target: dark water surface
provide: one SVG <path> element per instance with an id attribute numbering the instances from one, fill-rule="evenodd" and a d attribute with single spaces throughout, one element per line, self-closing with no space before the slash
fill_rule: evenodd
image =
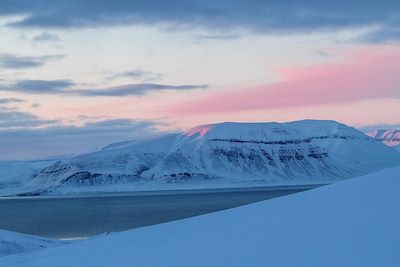
<path id="1" fill-rule="evenodd" d="M 175 220 L 225 209 L 294 193 L 312 188 L 317 186 L 292 186 L 288 187 L 274 187 L 208 190 L 186 190 L 164 191 L 99 194 L 57 197 L 30 197 L 0 198 L 0 229 L 3 229 L 54 238 L 70 238 L 85 237 L 103 233 L 107 231 L 118 231 Z"/>

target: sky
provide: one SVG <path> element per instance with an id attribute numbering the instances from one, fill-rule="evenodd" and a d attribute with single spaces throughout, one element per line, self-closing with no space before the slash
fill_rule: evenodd
<path id="1" fill-rule="evenodd" d="M 116 0 L 112 1 L 0 0 L 0 159 L 31 159 L 66 156 L 95 150 L 109 143 L 135 139 L 144 139 L 170 132 L 182 131 L 200 124 L 234 121 L 248 122 L 273 121 L 281 122 L 303 119 L 325 119 L 336 120 L 367 131 L 377 128 L 400 128 L 400 1 L 310 1 L 202 0 L 138 1 Z"/>

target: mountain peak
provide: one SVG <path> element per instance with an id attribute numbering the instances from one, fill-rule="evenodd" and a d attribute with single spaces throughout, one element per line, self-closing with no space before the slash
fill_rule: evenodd
<path id="1" fill-rule="evenodd" d="M 399 146 L 400 144 L 400 129 L 379 129 L 377 130 L 371 134 L 372 137 L 377 140 L 380 141 L 389 146 Z"/>
<path id="2" fill-rule="evenodd" d="M 327 120 L 298 120 L 300 121 L 286 122 L 282 123 L 274 122 L 254 122 L 250 123 L 246 122 L 227 122 L 203 125 L 197 126 L 185 132 L 182 136 L 192 139 L 231 139 L 240 139 L 256 141 L 270 141 L 298 139 L 305 138 L 310 136 L 317 137 L 338 135 L 345 136 L 352 136 L 365 137 L 362 133 L 355 129 L 335 121 Z"/>

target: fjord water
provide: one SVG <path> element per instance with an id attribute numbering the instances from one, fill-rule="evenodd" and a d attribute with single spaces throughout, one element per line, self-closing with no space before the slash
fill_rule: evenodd
<path id="1" fill-rule="evenodd" d="M 78 238 L 96 235 L 106 232 L 120 231 L 194 216 L 238 206 L 307 190 L 317 186 L 289 186 L 206 190 L 183 190 L 148 192 L 140 192 L 109 194 L 101 194 L 55 197 L 17 197 L 0 199 L 0 229 L 3 229 L 47 237 L 60 238 Z"/>

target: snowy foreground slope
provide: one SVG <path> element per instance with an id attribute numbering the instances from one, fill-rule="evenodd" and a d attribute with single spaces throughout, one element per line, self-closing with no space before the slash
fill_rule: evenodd
<path id="1" fill-rule="evenodd" d="M 354 179 L 287 196 L 228 210 L 182 220 L 103 236 L 55 248 L 47 249 L 32 253 L 7 256 L 0 259 L 0 266 L 193 266 L 349 266 L 353 267 L 362 266 L 400 266 L 400 255 L 399 251 L 400 237 L 399 227 L 400 223 L 400 167 L 395 167 Z"/>
<path id="2" fill-rule="evenodd" d="M 23 234 L 8 231 L 4 230 L 0 230 L 0 257 L 7 255 L 18 253 L 23 253 L 30 252 L 46 248 L 53 247 L 67 243 L 62 241 L 57 240 L 44 238 Z"/>
<path id="3" fill-rule="evenodd" d="M 153 140 L 142 142 L 126 142 L 108 146 L 97 152 L 83 155 L 67 160 L 61 161 L 43 169 L 27 185 L 53 188 L 66 187 L 74 187 L 140 183 L 171 184 L 196 184 L 207 183 L 209 187 L 231 184 L 249 183 L 284 184 L 327 183 L 353 177 L 400 164 L 400 154 L 393 149 L 351 127 L 334 121 L 306 120 L 286 123 L 225 123 L 205 125 L 194 128 L 182 134 L 170 134 Z"/>

